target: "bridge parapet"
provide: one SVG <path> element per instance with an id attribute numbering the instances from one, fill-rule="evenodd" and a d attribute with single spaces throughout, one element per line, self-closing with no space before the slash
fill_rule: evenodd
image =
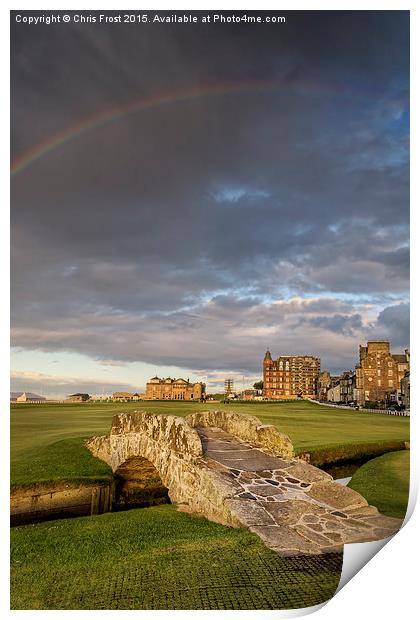
<path id="1" fill-rule="evenodd" d="M 274 456 L 290 459 L 294 458 L 294 452 L 292 442 L 288 436 L 280 432 L 272 425 L 263 425 L 257 417 L 230 411 L 219 411 L 215 410 L 195 413 L 186 417 L 187 422 L 194 428 L 201 427 L 214 427 L 219 428 L 228 433 L 237 437 L 243 441 L 248 442 L 268 452 Z"/>
<path id="2" fill-rule="evenodd" d="M 201 441 L 197 432 L 188 422 L 185 418 L 169 415 L 161 415 L 140 411 L 135 412 L 116 414 L 113 417 L 110 435 L 110 440 L 115 443 L 117 438 L 132 433 L 144 435 L 178 454 L 182 454 L 185 459 L 189 457 L 193 459 L 200 457 L 203 453 Z"/>

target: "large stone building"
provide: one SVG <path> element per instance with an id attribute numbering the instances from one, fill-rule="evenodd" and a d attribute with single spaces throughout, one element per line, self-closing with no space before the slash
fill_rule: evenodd
<path id="1" fill-rule="evenodd" d="M 181 378 L 177 379 L 172 379 L 169 377 L 163 380 L 155 375 L 146 385 L 146 400 L 197 400 L 197 401 L 205 399 L 205 383 L 198 382 L 196 383 L 192 383 Z"/>
<path id="2" fill-rule="evenodd" d="M 317 387 L 320 370 L 320 358 L 311 356 L 281 356 L 273 361 L 270 351 L 267 351 L 264 358 L 263 365 L 263 384 L 264 382 L 263 394 L 264 398 L 273 399 L 292 399 L 304 397 L 316 398 L 317 394 Z"/>
<path id="3" fill-rule="evenodd" d="M 399 393 L 401 381 L 410 367 L 410 361 L 408 349 L 404 354 L 392 354 L 390 351 L 390 345 L 388 341 L 376 340 L 368 341 L 367 346 L 359 346 L 360 363 L 356 368 L 356 378 L 355 397 L 358 403 L 363 406 L 368 402 L 382 403 L 386 405 L 391 402 L 397 402 Z"/>
<path id="4" fill-rule="evenodd" d="M 407 371 L 404 376 L 400 383 L 401 387 L 401 404 L 405 409 L 410 410 L 410 371 Z"/>

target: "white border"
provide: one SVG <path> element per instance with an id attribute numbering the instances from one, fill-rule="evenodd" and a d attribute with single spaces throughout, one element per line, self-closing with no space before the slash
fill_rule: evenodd
<path id="1" fill-rule="evenodd" d="M 317 612 L 317 617 L 323 620 L 378 618 L 414 617 L 417 610 L 417 572 L 420 523 L 418 507 L 402 531 L 397 535 L 325 606 Z M 418 137 L 418 113 L 420 101 L 418 95 L 418 59 L 419 43 L 418 17 L 415 2 L 359 0 L 343 2 L 325 1 L 313 2 L 296 0 L 279 3 L 269 2 L 256 3 L 245 0 L 212 3 L 211 9 L 205 2 L 148 2 L 144 5 L 129 0 L 124 3 L 124 9 L 161 10 L 227 10 L 232 9 L 247 10 L 411 10 L 412 78 L 411 106 L 412 114 L 412 170 L 420 171 L 420 163 L 417 155 Z M 2 494 L 4 504 L 2 512 L 3 527 L 8 529 L 8 426 L 4 418 L 9 407 L 8 398 L 9 387 L 8 374 L 8 307 L 9 221 L 7 209 L 9 202 L 9 151 L 7 142 L 2 140 L 3 163 L 1 171 L 4 191 L 2 206 L 0 210 L 2 239 L 0 245 L 2 272 L 2 302 L 0 309 L 3 328 L 2 335 L 2 349 L 5 354 L 2 358 L 1 389 L 3 421 L 2 432 L 3 445 Z M 9 611 L 9 582 L 2 578 L 1 583 L 2 605 L 5 615 L 16 617 L 23 614 L 62 615 L 77 613 L 78 617 L 135 613 L 144 619 L 156 614 L 182 617 L 186 615 L 211 616 L 215 611 L 171 612 L 83 611 L 79 612 Z M 16 4 L 10 3 L 1 10 L 1 36 L 5 49 L 2 56 L 4 83 L 8 83 L 9 69 L 8 55 L 9 45 L 9 10 L 36 10 L 32 2 L 23 1 Z M 80 8 L 80 3 L 44 0 L 41 10 L 116 10 L 120 8 L 105 0 L 101 2 L 89 1 Z M 413 280 L 412 301 L 412 372 L 417 378 L 418 340 L 418 330 L 415 319 L 419 315 L 418 288 Z M 415 385 L 412 391 L 411 428 L 412 453 L 418 455 L 419 417 L 417 412 L 419 404 L 418 390 Z M 239 611 L 235 612 L 218 612 L 219 617 L 239 616 L 253 618 L 263 616 L 289 617 L 301 615 L 301 612 L 290 612 Z M 420 477 L 418 463 L 412 458 L 410 510 L 412 509 Z M 7 135 L 9 112 L 9 101 L 4 95 L 1 99 L 3 122 L 6 126 L 3 136 Z M 419 184 L 414 173 L 411 181 L 412 205 L 419 205 Z M 415 265 L 420 265 L 418 245 L 412 242 L 412 271 L 416 275 Z M 412 239 L 417 240 L 419 216 L 412 207 Z M 346 546 L 345 557 L 354 556 L 350 563 L 361 557 L 356 545 Z M 8 548 L 2 555 L 4 563 L 3 577 L 8 575 Z"/>

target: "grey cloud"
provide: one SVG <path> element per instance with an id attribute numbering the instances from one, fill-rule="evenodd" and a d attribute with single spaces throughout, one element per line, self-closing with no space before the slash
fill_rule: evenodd
<path id="1" fill-rule="evenodd" d="M 407 146 L 408 16 L 404 13 L 364 13 L 362 21 L 353 14 L 337 12 L 325 19 L 319 14 L 291 13 L 280 38 L 275 28 L 221 27 L 217 29 L 167 27 L 137 30 L 72 26 L 65 30 L 14 28 L 12 61 L 13 157 L 91 116 L 135 100 L 215 85 L 277 79 L 280 88 L 214 95 L 176 101 L 124 116 L 80 134 L 51 150 L 14 177 L 12 184 L 12 314 L 16 347 L 83 352 L 98 359 L 137 360 L 209 369 L 232 368 L 255 373 L 255 350 L 270 341 L 294 351 L 319 350 L 331 363 L 350 362 L 351 338 L 367 333 L 357 306 L 357 297 L 405 299 L 408 288 L 408 157 Z M 384 316 L 376 325 L 393 338 L 393 329 Z M 334 328 L 345 340 L 343 344 L 331 340 Z M 351 293 L 355 303 L 331 298 Z M 317 297 L 323 298 L 293 301 L 292 296 Z M 337 352 L 330 351 L 322 339 L 326 337 Z"/>
<path id="2" fill-rule="evenodd" d="M 307 322 L 315 327 L 319 327 L 336 333 L 348 336 L 353 336 L 356 330 L 360 330 L 363 326 L 361 314 L 355 314 L 348 316 L 335 314 L 331 316 L 323 316 L 315 317 L 301 321 L 300 324 Z"/>
<path id="3" fill-rule="evenodd" d="M 410 307 L 408 303 L 401 303 L 389 306 L 380 312 L 375 323 L 372 325 L 371 330 L 380 337 L 391 339 L 393 344 L 403 349 L 409 348 L 410 336 Z"/>
<path id="4" fill-rule="evenodd" d="M 247 374 L 259 373 L 263 352 L 268 345 L 282 354 L 307 353 L 321 356 L 325 365 L 337 367 L 340 359 L 345 359 L 347 367 L 356 354 L 358 344 L 370 334 L 368 322 L 363 324 L 359 313 L 348 304 L 331 300 L 297 300 L 269 304 L 238 302 L 234 299 L 220 297 L 195 307 L 188 312 L 153 313 L 143 316 L 132 314 L 87 314 L 75 317 L 53 317 L 38 325 L 17 327 L 13 331 L 14 346 L 51 351 L 77 351 L 98 359 L 128 361 L 142 360 L 155 365 L 175 365 L 195 370 L 203 368 L 203 361 L 208 371 L 229 370 Z M 347 314 L 333 314 L 333 307 L 348 308 Z M 325 307 L 330 307 L 331 317 L 323 314 Z"/>

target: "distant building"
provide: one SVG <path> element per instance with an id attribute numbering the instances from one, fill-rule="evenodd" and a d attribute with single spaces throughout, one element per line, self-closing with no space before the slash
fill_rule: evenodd
<path id="1" fill-rule="evenodd" d="M 346 404 L 355 402 L 356 375 L 355 371 L 344 371 L 340 377 L 340 402 Z"/>
<path id="2" fill-rule="evenodd" d="M 252 389 L 247 389 L 242 392 L 241 398 L 244 400 L 261 400 L 262 398 L 262 390 Z"/>
<path id="3" fill-rule="evenodd" d="M 328 402 L 339 403 L 341 402 L 341 389 L 340 380 L 336 378 L 332 381 L 331 386 L 328 388 L 327 393 L 327 400 Z"/>
<path id="4" fill-rule="evenodd" d="M 102 394 L 95 394 L 90 396 L 90 400 L 95 401 L 108 401 L 112 399 L 112 395 L 108 394 L 105 394 L 101 393 Z"/>
<path id="5" fill-rule="evenodd" d="M 320 358 L 307 355 L 303 356 L 281 356 L 273 361 L 270 351 L 267 351 L 264 358 L 263 365 L 263 397 L 270 399 L 292 399 L 304 397 L 312 398 L 316 398 L 317 394 L 317 389 L 320 372 Z"/>
<path id="6" fill-rule="evenodd" d="M 64 402 L 85 402 L 90 399 L 90 398 L 89 394 L 85 393 L 76 393 L 74 394 L 68 395 L 66 401 Z"/>
<path id="7" fill-rule="evenodd" d="M 120 402 L 124 402 L 135 401 L 144 400 L 145 396 L 145 394 L 133 393 L 127 392 L 121 391 L 123 392 L 114 392 L 112 395 L 112 400 L 115 400 Z"/>
<path id="8" fill-rule="evenodd" d="M 164 379 L 154 376 L 146 385 L 146 400 L 182 400 L 187 401 L 194 400 L 199 401 L 205 399 L 205 383 L 198 382 L 194 383 L 191 383 L 187 380 L 181 378 L 177 379 L 168 378 Z"/>
<path id="9" fill-rule="evenodd" d="M 354 389 L 352 376 L 355 372 L 347 371 L 340 376 L 336 375 L 331 375 L 329 371 L 322 371 L 319 376 L 317 384 L 317 397 L 320 402 L 351 402 L 353 399 L 353 393 Z M 339 384 L 340 389 L 336 388 Z"/>
<path id="10" fill-rule="evenodd" d="M 328 390 L 331 386 L 331 377 L 330 372 L 326 371 L 322 371 L 318 377 L 317 386 L 317 396 L 319 401 L 323 402 L 327 401 L 327 394 Z"/>
<path id="11" fill-rule="evenodd" d="M 28 392 L 11 392 L 10 397 L 10 401 L 13 402 L 23 403 L 30 402 L 37 403 L 46 401 L 46 398 L 36 394 Z"/>
<path id="12" fill-rule="evenodd" d="M 376 340 L 368 341 L 367 346 L 359 346 L 359 352 L 360 360 L 356 370 L 355 400 L 362 406 L 369 402 L 381 403 L 385 405 L 397 401 L 401 388 L 401 381 L 404 377 L 406 372 L 410 370 L 410 357 L 407 349 L 404 354 L 392 354 L 390 351 L 390 345 L 388 341 Z"/>
<path id="13" fill-rule="evenodd" d="M 400 401 L 404 408 L 408 410 L 410 409 L 410 371 L 406 371 L 406 372 L 400 383 Z"/>
<path id="14" fill-rule="evenodd" d="M 133 400 L 134 396 L 134 394 L 127 392 L 122 391 L 120 392 L 114 392 L 112 395 L 112 399 L 115 400 L 122 402 L 125 402 Z"/>

